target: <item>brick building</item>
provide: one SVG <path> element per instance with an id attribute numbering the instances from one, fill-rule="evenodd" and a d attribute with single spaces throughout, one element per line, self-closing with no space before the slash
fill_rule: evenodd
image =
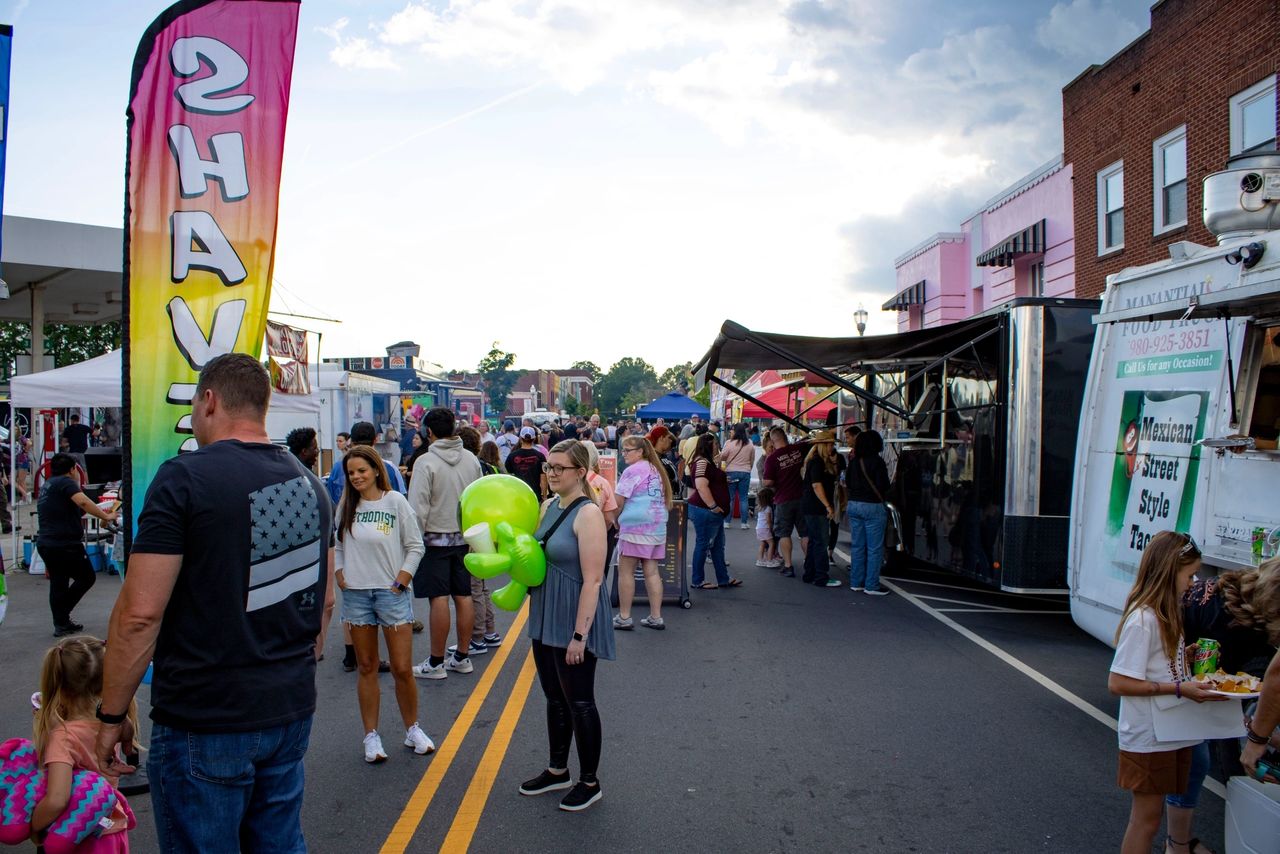
<path id="1" fill-rule="evenodd" d="M 1211 246 L 1216 242 L 1201 222 L 1203 178 L 1226 167 L 1228 157 L 1252 149 L 1274 147 L 1277 127 L 1276 76 L 1280 66 L 1280 4 L 1274 0 L 1162 0 L 1152 7 L 1150 29 L 1103 65 L 1090 67 L 1063 89 L 1064 159 L 1074 170 L 1075 293 L 1082 298 L 1101 295 L 1108 273 L 1169 258 L 1166 246 L 1180 240 Z"/>

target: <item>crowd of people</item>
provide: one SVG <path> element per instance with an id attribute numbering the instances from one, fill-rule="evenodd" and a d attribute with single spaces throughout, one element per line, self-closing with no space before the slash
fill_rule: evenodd
<path id="1" fill-rule="evenodd" d="M 65 806 L 72 772 L 98 770 L 112 783 L 133 769 L 137 686 L 154 662 L 149 772 L 160 849 L 301 851 L 302 764 L 316 707 L 315 672 L 335 608 L 341 615 L 347 669 L 355 670 L 364 761 L 386 762 L 378 671 L 390 672 L 404 747 L 421 756 L 436 750 L 420 715 L 418 683 L 473 673 L 472 659 L 503 643 L 486 583 L 467 572 L 458 506 L 462 491 L 480 478 L 506 473 L 521 479 L 540 500 L 536 538 L 547 558 L 546 580 L 529 593 L 528 636 L 546 707 L 548 764 L 518 789 L 525 796 L 561 791 L 560 809 L 580 811 L 601 800 L 602 721 L 594 698 L 597 663 L 617 657 L 616 631 L 665 628 L 661 566 L 667 555 L 669 516 L 683 498 L 694 534 L 690 579 L 696 589 L 738 588 L 725 556 L 725 537 L 735 518 L 760 541 L 756 565 L 828 590 L 844 586 L 832 576 L 831 551 L 842 515 L 851 532 L 850 589 L 880 597 L 888 479 L 879 434 L 846 427 L 844 455 L 830 429 L 796 441 L 782 426 L 761 431 L 692 419 L 685 424 L 604 422 L 595 417 L 540 424 L 507 421 L 497 433 L 460 423 L 448 408 L 430 409 L 415 424 L 411 453 L 396 466 L 378 455 L 374 425 L 361 421 L 340 437 L 341 455 L 324 481 L 314 473 L 321 453 L 314 429 L 294 430 L 283 449 L 266 437 L 269 378 L 256 360 L 234 353 L 208 362 L 196 390 L 191 426 L 201 449 L 165 462 L 146 493 L 126 577 L 107 628 L 111 644 L 84 635 L 70 613 L 92 580 L 79 536 L 81 514 L 113 519 L 80 491 L 71 455 L 55 455 L 41 501 L 41 553 L 50 569 L 50 604 L 58 642 L 44 658 L 34 737 L 51 785 L 31 821 L 37 841 Z M 1280 559 L 1256 570 L 1196 582 L 1200 550 L 1185 533 L 1156 535 L 1146 552 L 1120 628 L 1110 686 L 1121 698 L 1119 785 L 1134 792 L 1124 851 L 1148 851 L 1167 803 L 1169 851 L 1206 851 L 1191 834 L 1192 815 L 1209 760 L 1203 742 L 1171 743 L 1156 738 L 1162 695 L 1184 703 L 1211 702 L 1215 697 L 1187 677 L 1187 644 L 1202 634 L 1232 639 L 1230 667 L 1273 652 L 1280 639 Z M 1268 690 L 1247 722 L 1250 743 L 1239 760 L 1250 774 L 1280 725 L 1279 655 L 1266 670 Z M 133 818 L 125 798 L 95 850 L 125 851 Z M 634 619 L 636 577 L 643 579 L 649 615 Z M 412 633 L 426 629 L 429 654 L 414 664 Z M 619 604 L 613 611 L 604 582 L 615 559 Z M 600 473 L 601 451 L 616 451 L 616 480 Z M 568 766 L 576 747 L 577 779 Z"/>

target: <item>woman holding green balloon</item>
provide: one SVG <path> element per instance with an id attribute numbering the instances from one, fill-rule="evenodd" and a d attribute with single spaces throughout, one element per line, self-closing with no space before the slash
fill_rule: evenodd
<path id="1" fill-rule="evenodd" d="M 546 581 L 532 589 L 528 625 L 539 681 L 546 697 L 550 760 L 546 770 L 520 786 L 520 794 L 533 795 L 570 788 L 559 807 L 568 811 L 582 811 L 601 798 L 601 786 L 596 776 L 601 752 L 601 724 L 593 693 L 597 659 L 614 660 L 615 646 L 609 606 L 603 586 L 607 537 L 604 516 L 592 499 L 587 479 L 590 464 L 589 453 L 580 442 L 569 440 L 553 446 L 544 467 L 554 497 L 545 502 L 535 536 L 542 541 L 546 557 Z M 575 785 L 568 770 L 569 750 L 575 737 L 580 765 L 579 780 Z"/>

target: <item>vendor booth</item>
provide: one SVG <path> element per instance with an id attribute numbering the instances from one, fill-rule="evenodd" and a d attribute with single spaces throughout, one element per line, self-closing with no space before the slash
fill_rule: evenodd
<path id="1" fill-rule="evenodd" d="M 688 419 L 697 416 L 706 421 L 710 416 L 709 409 L 686 395 L 678 392 L 671 392 L 637 408 L 636 413 L 637 418 L 644 421 L 651 421 L 660 418 L 672 420 Z"/>
<path id="2" fill-rule="evenodd" d="M 826 423 L 876 429 L 885 438 L 892 485 L 890 501 L 905 555 L 1013 592 L 1064 592 L 1075 440 L 1098 303 L 1090 300 L 1021 298 L 959 323 L 893 335 L 840 338 L 815 338 L 754 332 L 728 320 L 695 371 L 696 384 L 716 383 L 743 397 L 749 404 L 803 431 L 814 410 L 789 411 L 733 385 L 725 370 L 801 369 L 810 373 L 809 384 L 826 387 L 837 414 Z"/>

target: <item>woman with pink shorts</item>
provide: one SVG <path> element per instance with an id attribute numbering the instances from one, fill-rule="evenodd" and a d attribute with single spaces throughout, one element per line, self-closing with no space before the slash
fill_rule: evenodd
<path id="1" fill-rule="evenodd" d="M 635 571 L 637 563 L 642 566 L 650 613 L 639 622 L 646 627 L 659 630 L 666 629 L 661 613 L 662 582 L 658 567 L 665 554 L 668 515 L 672 502 L 672 488 L 654 448 L 645 436 L 626 436 L 620 444 L 626 467 L 616 484 L 615 495 L 618 506 L 619 569 L 618 573 L 619 613 L 613 617 L 614 628 L 629 631 L 635 627 L 630 613 L 635 593 Z"/>

